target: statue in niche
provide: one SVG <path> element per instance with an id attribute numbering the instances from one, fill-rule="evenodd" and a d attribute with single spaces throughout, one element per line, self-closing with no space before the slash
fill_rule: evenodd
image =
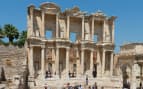
<path id="1" fill-rule="evenodd" d="M 34 30 L 35 34 L 35 36 L 39 36 L 40 35 L 39 30 L 39 26 L 38 28 L 37 22 L 34 21 L 33 23 L 34 27 L 35 32 Z"/>
<path id="2" fill-rule="evenodd" d="M 64 38 L 64 31 L 61 31 L 60 34 L 61 38 Z"/>

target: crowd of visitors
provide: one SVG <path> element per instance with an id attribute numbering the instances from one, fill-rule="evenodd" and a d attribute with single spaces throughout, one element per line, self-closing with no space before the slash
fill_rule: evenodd
<path id="1" fill-rule="evenodd" d="M 93 86 L 89 86 L 89 85 L 83 86 L 83 85 L 75 85 L 75 86 L 70 85 L 70 83 L 67 83 L 66 86 L 63 87 L 62 89 L 98 89 L 96 83 Z M 44 89 L 53 89 L 46 84 L 45 84 Z M 61 88 L 60 89 L 61 89 Z"/>
<path id="2" fill-rule="evenodd" d="M 67 83 L 67 86 L 62 89 L 97 89 L 97 87 L 96 83 L 92 86 L 87 85 L 85 86 L 80 85 L 72 86 L 71 87 L 70 83 Z M 87 86 L 88 86 L 88 87 L 87 88 Z"/>

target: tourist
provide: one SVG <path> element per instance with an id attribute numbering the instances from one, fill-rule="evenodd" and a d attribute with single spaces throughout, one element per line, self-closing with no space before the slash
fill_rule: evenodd
<path id="1" fill-rule="evenodd" d="M 102 89 L 104 89 L 103 85 L 101 88 Z"/>
<path id="2" fill-rule="evenodd" d="M 44 89 L 48 89 L 48 85 L 46 84 L 45 83 Z"/>
<path id="3" fill-rule="evenodd" d="M 140 82 L 140 86 L 139 89 L 143 89 L 142 84 L 142 82 Z"/>
<path id="4" fill-rule="evenodd" d="M 83 89 L 81 85 L 79 85 L 78 89 Z"/>
<path id="5" fill-rule="evenodd" d="M 88 75 L 86 75 L 86 85 L 88 85 Z"/>
<path id="6" fill-rule="evenodd" d="M 91 89 L 90 85 L 88 88 L 89 89 Z"/>
<path id="7" fill-rule="evenodd" d="M 96 81 L 92 88 L 93 89 L 97 89 L 97 86 Z"/>
<path id="8" fill-rule="evenodd" d="M 70 83 L 67 83 L 67 87 L 65 88 L 70 89 L 72 89 L 72 86 L 70 86 Z"/>

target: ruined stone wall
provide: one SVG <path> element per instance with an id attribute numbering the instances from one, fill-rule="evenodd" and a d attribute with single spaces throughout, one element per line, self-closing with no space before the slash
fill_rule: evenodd
<path id="1" fill-rule="evenodd" d="M 5 76 L 7 81 L 4 83 L 9 85 L 5 85 L 8 87 L 14 87 L 11 89 L 18 89 L 18 86 L 20 82 L 20 80 L 22 84 L 24 79 L 25 80 L 23 77 L 25 73 L 26 69 L 26 61 L 25 48 L 23 47 L 24 48 L 19 48 L 11 45 L 9 46 L 2 46 L 1 44 L 0 49 L 0 74 L 3 67 L 5 74 Z"/>

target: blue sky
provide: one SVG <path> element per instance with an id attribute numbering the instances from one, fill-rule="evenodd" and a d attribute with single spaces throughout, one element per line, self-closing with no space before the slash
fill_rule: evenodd
<path id="1" fill-rule="evenodd" d="M 0 3 L 0 26 L 2 26 L 5 24 L 9 23 L 15 25 L 20 31 L 25 30 L 26 30 L 27 22 L 26 18 L 27 10 L 27 6 L 31 4 L 33 4 L 37 6 L 37 7 L 43 2 L 53 2 L 58 4 L 62 9 L 63 10 L 67 8 L 70 8 L 74 6 L 79 6 L 82 11 L 86 11 L 89 13 L 93 13 L 97 11 L 98 10 L 102 10 L 106 15 L 111 16 L 113 15 L 118 17 L 116 21 L 115 22 L 115 37 L 116 51 L 118 50 L 120 45 L 124 43 L 131 42 L 143 42 L 143 36 L 142 38 L 143 30 L 143 0 L 1 0 Z"/>

